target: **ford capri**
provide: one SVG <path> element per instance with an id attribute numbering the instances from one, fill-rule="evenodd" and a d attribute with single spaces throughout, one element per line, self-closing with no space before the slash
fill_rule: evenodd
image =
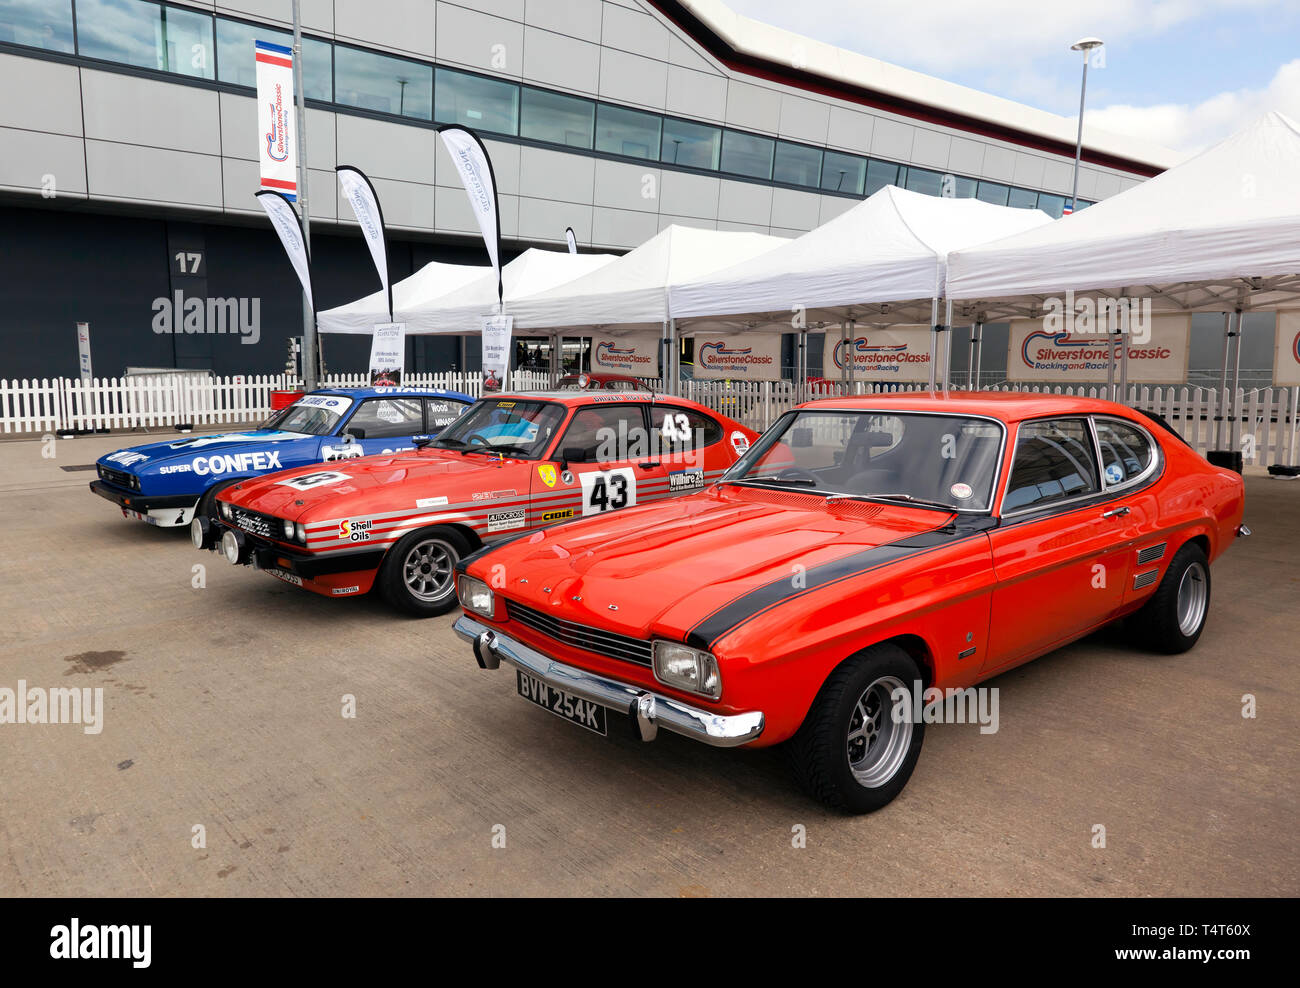
<path id="1" fill-rule="evenodd" d="M 787 744 L 797 779 L 811 796 L 850 813 L 871 812 L 889 803 L 907 783 L 940 702 L 972 695 L 981 682 L 1119 620 L 1144 647 L 1175 654 L 1195 646 L 1211 608 L 1210 565 L 1245 528 L 1242 477 L 1209 464 L 1157 419 L 1118 404 L 1073 397 L 982 393 L 869 396 L 810 402 L 783 415 L 719 481 L 692 495 L 519 536 L 459 562 L 456 582 L 464 613 L 454 625 L 484 670 L 510 666 L 519 696 L 600 735 L 620 721 L 647 742 L 662 728 L 716 746 Z"/>
<path id="2" fill-rule="evenodd" d="M 557 391 L 493 395 L 480 401 L 435 439 L 419 442 L 420 449 L 286 471 L 233 485 L 218 493 L 214 515 L 197 517 L 190 528 L 195 547 L 220 550 L 232 564 L 251 565 L 279 579 L 328 597 L 355 596 L 377 587 L 391 604 L 418 617 L 443 613 L 455 607 L 454 565 L 481 546 L 548 525 L 647 503 L 702 489 L 715 481 L 747 451 L 758 434 L 691 401 L 642 392 Z"/>
<path id="3" fill-rule="evenodd" d="M 189 526 L 195 515 L 211 513 L 218 492 L 240 480 L 291 467 L 414 448 L 414 436 L 435 435 L 457 418 L 475 399 L 461 393 L 430 388 L 373 388 L 321 389 L 303 396 L 275 414 L 258 429 L 245 432 L 198 435 L 119 450 L 98 459 L 98 479 L 90 483 L 90 491 L 118 505 L 124 517 L 163 527 Z"/>

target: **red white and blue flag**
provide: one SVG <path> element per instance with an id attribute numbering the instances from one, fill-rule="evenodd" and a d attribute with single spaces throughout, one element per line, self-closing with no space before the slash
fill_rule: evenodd
<path id="1" fill-rule="evenodd" d="M 255 41 L 255 47 L 259 142 L 260 184 L 262 189 L 276 191 L 292 200 L 297 200 L 297 160 L 295 111 L 293 77 L 293 51 L 290 47 L 263 41 Z"/>

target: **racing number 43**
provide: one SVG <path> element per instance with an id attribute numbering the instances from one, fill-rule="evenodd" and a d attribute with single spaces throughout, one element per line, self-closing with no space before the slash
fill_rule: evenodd
<path id="1" fill-rule="evenodd" d="M 583 494 L 583 515 L 591 515 L 618 509 L 636 504 L 636 480 L 634 472 L 629 468 L 620 468 L 606 471 L 596 471 L 581 475 Z"/>

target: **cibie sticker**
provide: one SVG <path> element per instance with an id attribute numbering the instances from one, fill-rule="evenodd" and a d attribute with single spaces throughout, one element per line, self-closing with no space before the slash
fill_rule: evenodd
<path id="1" fill-rule="evenodd" d="M 961 482 L 952 484 L 950 488 L 950 493 L 953 497 L 961 500 L 965 500 L 972 497 L 973 491 L 970 485 Z"/>
<path id="2" fill-rule="evenodd" d="M 733 449 L 737 455 L 742 455 L 749 449 L 750 443 L 748 438 L 742 433 L 738 431 L 733 431 L 730 436 L 730 442 Z"/>
<path id="3" fill-rule="evenodd" d="M 277 482 L 278 485 L 287 486 L 296 490 L 305 491 L 324 486 L 335 484 L 351 479 L 350 475 L 335 471 L 318 471 Z"/>
<path id="4" fill-rule="evenodd" d="M 1109 464 L 1105 470 L 1105 477 L 1107 484 L 1114 485 L 1121 483 L 1125 477 L 1122 468 L 1117 464 Z"/>

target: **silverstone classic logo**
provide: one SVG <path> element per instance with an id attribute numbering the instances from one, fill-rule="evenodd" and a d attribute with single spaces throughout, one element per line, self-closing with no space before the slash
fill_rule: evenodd
<path id="1" fill-rule="evenodd" d="M 861 336 L 852 341 L 853 367 L 862 367 L 885 371 L 899 372 L 903 363 L 928 363 L 929 353 L 909 353 L 907 344 L 871 344 L 866 336 Z M 841 340 L 836 343 L 832 353 L 833 365 L 838 369 L 843 369 L 846 365 L 844 350 L 847 341 Z"/>
<path id="2" fill-rule="evenodd" d="M 1020 357 L 1025 367 L 1040 371 L 1065 371 L 1104 372 L 1109 365 L 1111 343 L 1094 335 L 1083 337 L 1064 332 L 1052 333 L 1037 330 L 1026 335 L 1021 347 Z M 1156 361 L 1170 358 L 1172 351 L 1167 347 L 1129 347 L 1128 358 L 1135 361 Z"/>
<path id="3" fill-rule="evenodd" d="M 773 358 L 767 354 L 755 354 L 750 347 L 738 348 L 729 347 L 722 341 L 708 341 L 697 346 L 697 360 L 700 365 L 710 370 L 719 371 L 728 370 L 742 372 L 751 367 L 765 367 L 773 365 Z"/>
<path id="4" fill-rule="evenodd" d="M 651 356 L 644 354 L 638 353 L 635 347 L 617 347 L 613 341 L 603 340 L 597 344 L 595 359 L 599 366 L 613 369 L 632 370 L 639 365 L 648 365 L 651 361 Z"/>

